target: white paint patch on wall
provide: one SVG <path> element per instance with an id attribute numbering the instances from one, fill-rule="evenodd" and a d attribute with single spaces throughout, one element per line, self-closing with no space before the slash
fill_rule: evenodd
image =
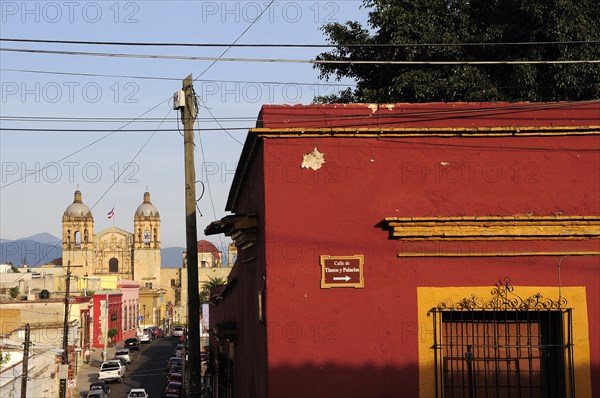
<path id="1" fill-rule="evenodd" d="M 309 168 L 316 171 L 321 168 L 324 163 L 325 165 L 325 160 L 324 153 L 321 153 L 315 145 L 315 147 L 312 152 L 303 155 L 303 160 L 300 168 Z"/>

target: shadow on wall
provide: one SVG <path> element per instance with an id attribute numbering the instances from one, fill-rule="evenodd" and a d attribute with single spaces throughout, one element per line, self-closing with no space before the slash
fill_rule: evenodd
<path id="1" fill-rule="evenodd" d="M 366 365 L 357 367 L 345 366 L 334 364 L 321 364 L 323 365 L 284 366 L 271 368 L 269 382 L 269 398 L 331 398 L 418 397 L 418 387 L 419 381 L 417 366 L 409 366 L 400 368 L 390 366 L 382 367 Z"/>
<path id="2" fill-rule="evenodd" d="M 324 364 L 319 366 L 315 365 L 294 367 L 290 366 L 275 367 L 271 369 L 269 384 L 269 398 L 389 398 L 394 397 L 419 398 L 419 374 L 416 366 L 410 366 L 401 368 L 368 366 L 355 367 Z M 575 369 L 575 397 L 600 398 L 600 384 L 597 377 L 592 376 L 600 374 L 600 365 L 591 366 L 591 385 L 589 385 L 589 376 L 582 373 L 582 369 Z M 520 391 L 518 386 L 513 384 L 505 397 L 519 396 L 524 390 Z M 562 396 L 553 389 L 538 396 Z M 486 396 L 485 391 L 477 389 L 477 395 Z M 436 398 L 428 395 L 422 398 Z M 588 385 L 577 384 L 584 382 Z M 525 394 L 529 396 L 530 390 Z M 568 392 L 566 396 L 572 396 Z"/>

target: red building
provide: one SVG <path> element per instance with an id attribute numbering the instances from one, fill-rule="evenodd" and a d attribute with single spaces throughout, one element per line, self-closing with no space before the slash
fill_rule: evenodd
<path id="1" fill-rule="evenodd" d="M 600 101 L 576 103 L 504 103 L 354 104 L 263 107 L 256 128 L 249 131 L 225 208 L 234 214 L 207 226 L 206 234 L 223 233 L 233 238 L 239 251 L 226 288 L 216 293 L 211 311 L 212 348 L 206 380 L 218 397 L 516 397 L 600 397 L 600 355 Z"/>
<path id="2" fill-rule="evenodd" d="M 116 335 L 108 341 L 109 345 L 123 340 L 122 317 L 122 293 L 118 290 L 113 291 L 102 291 L 96 292 L 93 296 L 93 312 L 94 316 L 93 323 L 93 347 L 98 348 L 103 348 L 106 335 L 112 330 L 116 331 Z M 108 298 L 108 309 L 106 305 L 107 296 Z M 107 328 L 103 322 L 107 322 Z"/>

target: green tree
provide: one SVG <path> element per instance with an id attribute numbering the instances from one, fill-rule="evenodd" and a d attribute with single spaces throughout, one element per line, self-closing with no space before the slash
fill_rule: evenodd
<path id="1" fill-rule="evenodd" d="M 10 264 L 11 269 L 13 273 L 20 273 L 20 270 L 15 266 L 16 265 Z"/>
<path id="2" fill-rule="evenodd" d="M 226 285 L 227 281 L 226 278 L 220 277 L 210 277 L 208 281 L 202 283 L 201 302 L 207 302 L 210 298 L 210 293 L 211 289 L 217 287 Z"/>
<path id="3" fill-rule="evenodd" d="M 9 293 L 10 297 L 14 299 L 18 296 L 20 292 L 19 287 L 13 287 L 9 289 Z"/>
<path id="4" fill-rule="evenodd" d="M 370 9 L 367 28 L 354 21 L 326 24 L 321 28 L 335 49 L 318 55 L 319 60 L 474 61 L 539 61 L 562 60 L 600 60 L 600 1 L 590 0 L 363 0 L 363 6 Z M 323 79 L 353 78 L 357 87 L 326 97 L 316 97 L 314 102 L 376 102 L 531 101 L 586 100 L 600 98 L 600 63 L 550 64 L 441 65 L 382 65 L 349 63 L 351 64 L 314 64 Z M 513 43 L 539 43 L 530 45 L 521 45 Z"/>

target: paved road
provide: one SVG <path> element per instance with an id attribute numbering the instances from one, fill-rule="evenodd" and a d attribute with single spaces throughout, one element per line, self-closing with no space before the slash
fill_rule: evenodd
<path id="1" fill-rule="evenodd" d="M 126 397 L 128 392 L 132 388 L 144 388 L 148 391 L 150 398 L 157 398 L 163 395 L 166 384 L 167 373 L 166 372 L 166 362 L 171 357 L 176 346 L 179 341 L 179 337 L 167 337 L 157 339 L 150 343 L 142 345 L 142 350 L 132 352 L 132 363 L 128 365 L 127 374 L 122 383 L 112 382 L 110 384 L 111 391 L 110 398 L 117 398 Z M 96 380 L 96 374 L 90 374 L 88 377 L 88 384 Z M 87 393 L 81 393 L 80 397 L 85 397 Z"/>

